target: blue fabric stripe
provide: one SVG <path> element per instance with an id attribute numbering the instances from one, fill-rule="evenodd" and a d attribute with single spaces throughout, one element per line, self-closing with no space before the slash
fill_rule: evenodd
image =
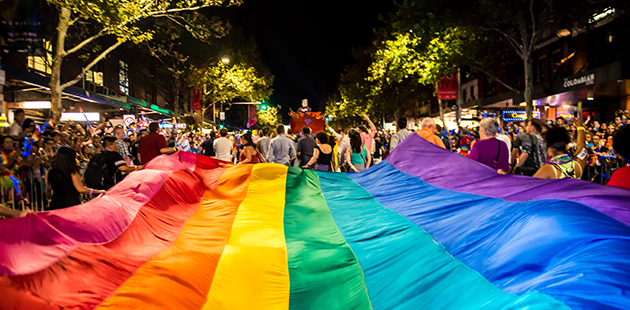
<path id="1" fill-rule="evenodd" d="M 405 217 L 426 231 L 457 259 L 480 273 L 498 287 L 507 292 L 520 294 L 537 291 L 560 300 L 573 309 L 628 309 L 630 300 L 630 228 L 623 224 L 589 207 L 575 202 L 562 200 L 544 200 L 518 203 L 442 189 L 425 182 L 418 178 L 400 171 L 386 161 L 364 172 L 349 175 L 383 205 Z"/>
<path id="2" fill-rule="evenodd" d="M 371 301 L 374 309 L 549 309 L 569 309 L 566 305 L 545 295 L 533 292 L 520 296 L 506 293 L 495 287 L 481 275 L 455 259 L 427 233 L 399 214 L 382 206 L 366 191 L 344 174 L 318 173 L 322 191 L 334 220 L 346 241 L 352 248 L 362 267 Z"/>

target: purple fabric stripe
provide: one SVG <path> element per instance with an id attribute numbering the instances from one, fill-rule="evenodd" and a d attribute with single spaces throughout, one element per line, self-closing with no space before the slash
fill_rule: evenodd
<path id="1" fill-rule="evenodd" d="M 516 202 L 521 201 L 552 199 L 564 199 L 579 202 L 597 210 L 625 224 L 630 226 L 630 190 L 602 185 L 575 179 L 548 180 L 512 175 L 507 176 L 499 175 L 491 168 L 470 159 L 443 149 L 434 145 L 415 134 L 411 134 L 388 156 L 386 160 L 403 172 L 417 176 L 429 183 L 442 188 L 461 192 L 503 199 Z"/>
<path id="2" fill-rule="evenodd" d="M 32 273 L 45 268 L 54 263 L 81 245 L 106 243 L 115 240 L 131 223 L 142 206 L 150 201 L 174 171 L 185 169 L 193 171 L 196 163 L 196 154 L 180 152 L 170 156 L 160 156 L 149 163 L 146 170 L 132 173 L 104 195 L 87 203 L 69 208 L 45 212 L 33 213 L 21 218 L 9 219 L 0 221 L 0 275 L 19 275 Z M 152 167 L 161 169 L 153 171 Z"/>

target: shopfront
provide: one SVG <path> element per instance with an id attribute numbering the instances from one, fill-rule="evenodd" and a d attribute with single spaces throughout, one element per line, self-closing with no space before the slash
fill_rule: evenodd
<path id="1" fill-rule="evenodd" d="M 534 117 L 544 120 L 555 120 L 560 117 L 571 119 L 580 114 L 584 119 L 591 115 L 592 119 L 600 121 L 612 121 L 616 110 L 630 110 L 630 77 L 629 62 L 618 61 L 610 64 L 564 78 L 550 83 L 542 84 L 534 86 Z M 485 98 L 472 102 L 465 106 L 475 105 L 470 108 L 478 109 L 480 113 L 489 112 L 502 116 L 506 121 L 520 121 L 524 119 L 526 104 L 521 96 L 510 91 L 489 98 Z"/>

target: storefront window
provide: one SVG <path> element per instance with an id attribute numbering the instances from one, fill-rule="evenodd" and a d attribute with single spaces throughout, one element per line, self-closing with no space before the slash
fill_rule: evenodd
<path id="1" fill-rule="evenodd" d="M 52 74 L 52 45 L 50 41 L 44 39 L 44 45 L 45 55 L 41 56 L 28 56 L 28 67 L 39 72 L 47 74 Z"/>
<path id="2" fill-rule="evenodd" d="M 129 91 L 129 76 L 128 65 L 127 63 L 123 61 L 119 61 L 119 88 L 121 93 L 127 95 Z"/>

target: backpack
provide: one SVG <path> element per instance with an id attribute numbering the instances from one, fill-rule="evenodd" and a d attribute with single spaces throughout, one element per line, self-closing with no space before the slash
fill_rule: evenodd
<path id="1" fill-rule="evenodd" d="M 88 164 L 85 172 L 84 179 L 86 185 L 91 188 L 96 189 L 105 190 L 109 182 L 107 182 L 108 179 L 113 178 L 107 168 L 107 157 L 105 152 L 101 152 L 93 157 Z"/>

